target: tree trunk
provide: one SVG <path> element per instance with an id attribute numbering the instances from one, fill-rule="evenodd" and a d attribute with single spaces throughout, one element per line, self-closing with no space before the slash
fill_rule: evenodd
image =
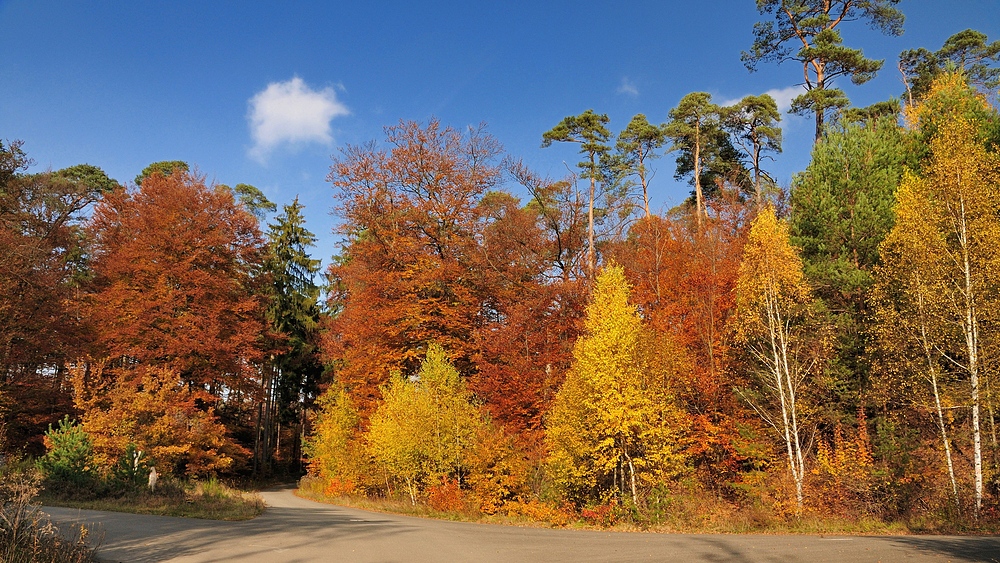
<path id="1" fill-rule="evenodd" d="M 957 485 L 949 440 L 944 419 L 936 373 L 932 356 L 932 349 L 926 331 L 926 326 L 923 305 L 923 295 L 919 275 L 917 279 L 918 289 L 918 308 L 920 319 L 921 341 L 926 357 L 930 379 L 934 396 L 939 429 L 942 437 L 945 453 L 946 462 L 956 508 L 960 510 L 961 507 L 957 489 Z"/>
<path id="2" fill-rule="evenodd" d="M 594 219 L 594 204 L 596 188 L 596 164 L 595 155 L 592 151 L 590 154 L 591 170 L 589 199 L 588 214 L 588 271 L 590 279 L 593 279 L 596 266 L 595 250 Z"/>
<path id="3" fill-rule="evenodd" d="M 775 296 L 769 289 L 767 300 L 768 319 L 773 367 L 772 374 L 775 379 L 775 388 L 778 393 L 782 416 L 782 426 L 790 472 L 796 488 L 796 501 L 797 515 L 801 516 L 804 502 L 803 484 L 804 480 L 804 462 L 797 423 L 797 410 L 795 398 L 795 384 L 791 373 L 788 357 L 789 338 L 787 322 L 781 318 L 781 313 Z"/>
<path id="4" fill-rule="evenodd" d="M 693 161 L 694 179 L 696 202 L 696 212 L 698 231 L 700 232 L 702 227 L 703 221 L 702 215 L 704 206 L 703 193 L 700 178 L 701 169 L 700 154 L 701 143 L 700 140 L 700 120 L 695 123 L 695 137 Z"/>
<path id="5" fill-rule="evenodd" d="M 963 329 L 965 336 L 971 387 L 974 458 L 975 496 L 977 517 L 982 506 L 983 492 L 982 443 L 980 424 L 979 365 L 978 319 L 975 290 L 973 286 L 967 220 L 964 200 L 960 199 L 956 225 L 958 229 L 958 240 L 961 249 L 964 284 L 965 311 Z"/>
<path id="6" fill-rule="evenodd" d="M 624 450 L 624 454 L 626 458 L 629 467 L 631 490 L 631 494 L 634 506 L 638 506 L 638 499 L 634 465 L 631 458 L 626 450 Z"/>

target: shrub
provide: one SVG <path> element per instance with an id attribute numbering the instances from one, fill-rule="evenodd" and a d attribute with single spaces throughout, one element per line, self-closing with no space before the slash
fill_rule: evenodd
<path id="1" fill-rule="evenodd" d="M 460 512 L 466 509 L 465 497 L 457 481 L 452 479 L 446 479 L 439 484 L 428 487 L 427 492 L 428 497 L 427 500 L 430 507 L 436 510 L 444 512 Z"/>
<path id="2" fill-rule="evenodd" d="M 74 496 L 92 494 L 95 490 L 94 486 L 97 482 L 96 474 L 92 466 L 93 456 L 93 448 L 91 439 L 81 426 L 67 416 L 58 423 L 58 428 L 53 429 L 51 425 L 45 435 L 44 442 L 48 452 L 37 461 L 37 467 L 44 477 L 46 488 L 56 495 L 67 494 Z"/>
<path id="3" fill-rule="evenodd" d="M 110 481 L 113 488 L 122 493 L 141 491 L 147 484 L 150 468 L 148 461 L 143 451 L 138 450 L 135 444 L 129 443 L 111 472 Z"/>

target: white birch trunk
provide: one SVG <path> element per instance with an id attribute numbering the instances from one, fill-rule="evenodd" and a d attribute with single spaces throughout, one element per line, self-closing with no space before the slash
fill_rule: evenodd
<path id="1" fill-rule="evenodd" d="M 926 318 L 924 312 L 922 287 L 920 287 L 920 279 L 918 275 L 917 280 L 918 309 L 920 321 L 921 343 L 923 347 L 927 363 L 929 379 L 932 387 L 935 403 L 938 424 L 944 446 L 946 462 L 956 508 L 960 509 L 960 500 L 958 495 L 957 486 L 951 450 L 944 418 L 937 378 L 932 355 L 932 349 L 926 332 Z"/>
<path id="2" fill-rule="evenodd" d="M 797 514 L 801 515 L 803 509 L 804 499 L 803 487 L 804 483 L 804 461 L 797 422 L 797 411 L 795 397 L 795 384 L 791 371 L 788 357 L 789 347 L 789 328 L 786 320 L 782 320 L 779 304 L 773 290 L 769 288 L 766 300 L 772 357 L 772 373 L 781 408 L 782 420 L 782 431 L 785 442 L 791 476 L 795 485 Z"/>

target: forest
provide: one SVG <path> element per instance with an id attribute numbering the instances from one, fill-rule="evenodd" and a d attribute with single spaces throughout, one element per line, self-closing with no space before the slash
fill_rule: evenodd
<path id="1" fill-rule="evenodd" d="M 659 125 L 640 113 L 616 133 L 606 115 L 588 109 L 537 133 L 541 147 L 570 142 L 581 158 L 565 178 L 544 177 L 506 150 L 485 126 L 462 130 L 434 120 L 387 125 L 384 138 L 338 150 L 328 175 L 341 244 L 326 272 L 310 253 L 315 241 L 297 199 L 279 207 L 254 186 L 212 184 L 186 161 L 157 161 L 123 184 L 90 163 L 36 174 L 20 140 L 0 141 L 0 449 L 6 456 L 34 458 L 52 490 L 68 490 L 106 479 L 141 479 L 150 468 L 175 477 L 300 476 L 307 494 L 332 498 L 390 499 L 439 511 L 605 526 L 620 522 L 710 530 L 716 521 L 743 519 L 748 530 L 809 516 L 906 523 L 914 530 L 982 529 L 1000 523 L 1000 449 L 992 387 L 1000 369 L 1000 44 L 973 30 L 958 31 L 938 49 L 904 50 L 893 70 L 842 43 L 841 28 L 865 25 L 888 36 L 902 33 L 903 17 L 894 0 L 820 2 L 757 0 L 761 16 L 743 60 L 747 67 L 787 61 L 806 78 L 790 111 L 816 119 L 811 161 L 788 185 L 779 185 L 767 168 L 782 149 L 781 113 L 766 93 L 721 106 L 706 92 L 690 92 Z M 650 204 L 652 162 L 661 157 L 692 189 L 687 201 L 660 214 Z M 854 108 L 834 78 L 862 85 L 880 71 L 901 73 L 901 97 Z"/>

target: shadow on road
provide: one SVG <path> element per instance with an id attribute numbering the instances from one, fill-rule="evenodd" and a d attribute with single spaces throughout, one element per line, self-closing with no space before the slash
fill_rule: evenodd
<path id="1" fill-rule="evenodd" d="M 514 563 L 522 561 L 578 562 L 695 561 L 714 563 L 803 563 L 863 561 L 907 561 L 1000 562 L 1000 538 L 923 536 L 874 537 L 830 537 L 799 535 L 721 535 L 630 533 L 532 528 L 440 521 L 377 513 L 317 503 L 295 497 L 287 490 L 264 492 L 269 509 L 257 519 L 243 522 L 225 522 L 98 512 L 51 509 L 56 520 L 63 524 L 100 522 L 106 533 L 104 546 L 99 555 L 103 561 L 151 562 L 170 560 L 181 562 L 264 561 L 300 562 L 333 560 L 358 563 L 464 561 L 483 563 Z"/>
<path id="2" fill-rule="evenodd" d="M 240 557 L 269 554 L 310 541 L 325 542 L 332 540 L 362 540 L 369 537 L 390 538 L 415 530 L 414 526 L 401 522 L 376 517 L 358 518 L 319 505 L 315 508 L 269 507 L 264 514 L 253 520 L 241 522 L 227 522 L 151 516 L 140 516 L 112 512 L 90 513 L 81 518 L 76 510 L 46 508 L 63 525 L 83 523 L 106 532 L 104 543 L 98 554 L 101 561 L 153 562 L 182 557 L 209 554 L 216 548 L 225 544 L 240 546 Z M 232 560 L 231 556 L 220 555 L 219 561 Z M 203 561 L 214 560 L 198 558 Z"/>
<path id="3" fill-rule="evenodd" d="M 955 560 L 982 562 L 1000 562 L 1000 538 L 947 536 L 901 536 L 889 538 L 891 542 L 911 550 L 918 550 L 925 553 L 949 556 Z"/>

